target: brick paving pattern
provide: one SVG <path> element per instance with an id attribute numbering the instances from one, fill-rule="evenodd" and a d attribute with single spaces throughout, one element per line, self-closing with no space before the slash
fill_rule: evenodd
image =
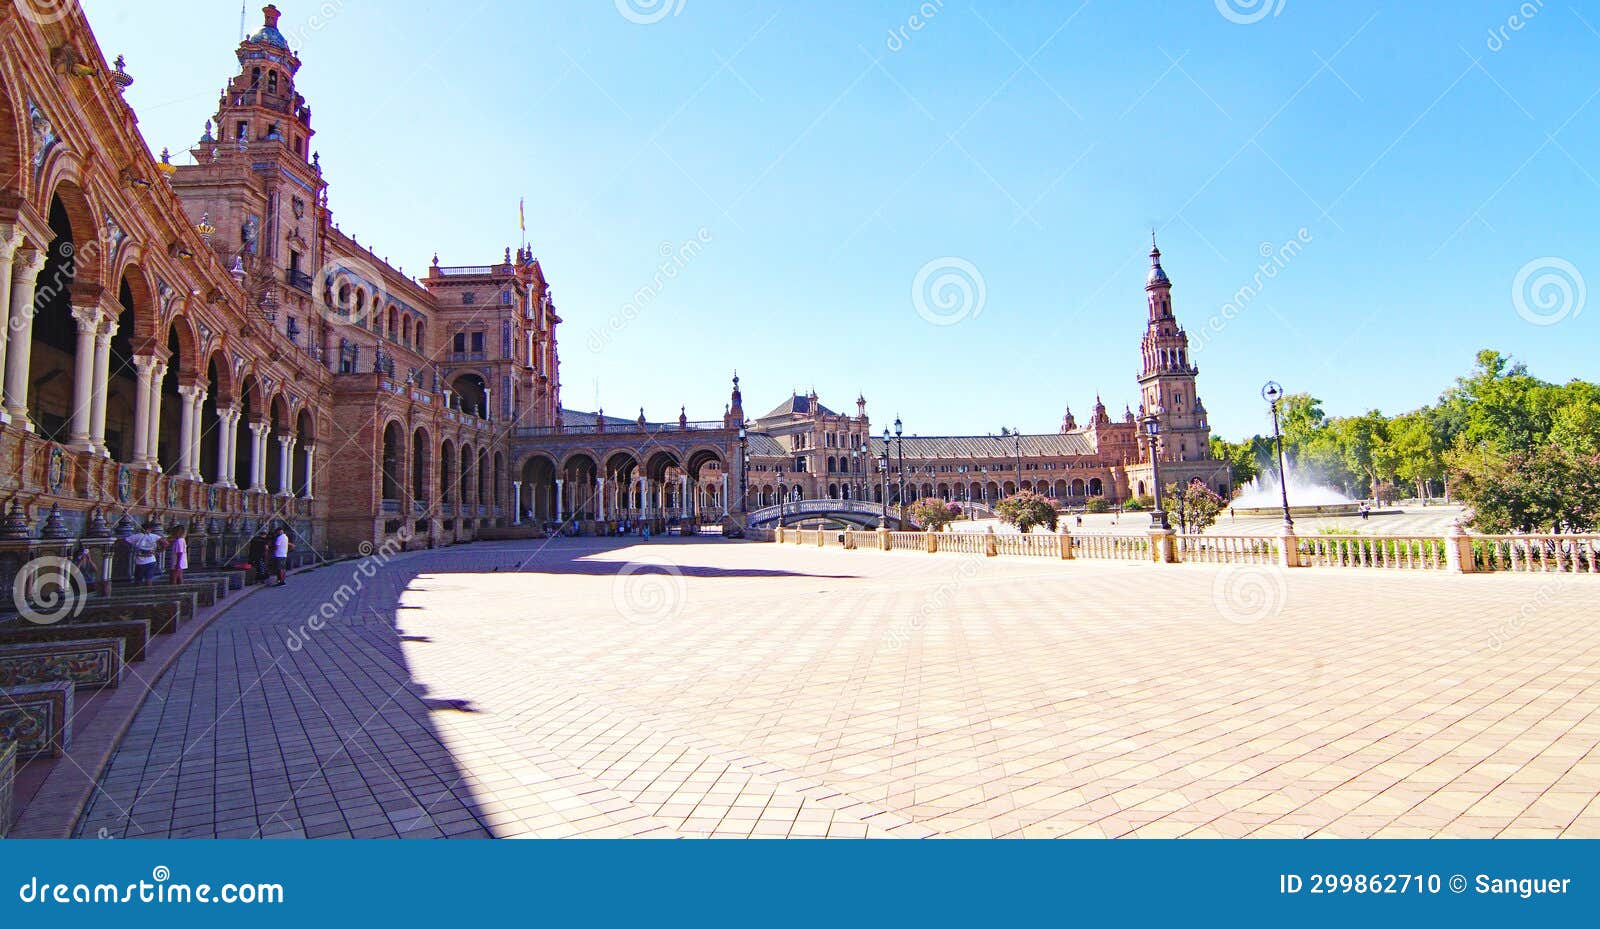
<path id="1" fill-rule="evenodd" d="M 366 579 L 351 564 L 323 569 L 261 594 L 217 621 L 158 685 L 112 760 L 78 833 L 124 837 L 566 837 L 1600 836 L 1600 628 L 1591 621 L 1595 579 L 1548 576 L 1467 577 L 991 559 L 678 541 L 626 546 L 591 539 L 468 547 L 404 556 Z M 343 585 L 353 597 L 323 630 L 306 623 Z"/>

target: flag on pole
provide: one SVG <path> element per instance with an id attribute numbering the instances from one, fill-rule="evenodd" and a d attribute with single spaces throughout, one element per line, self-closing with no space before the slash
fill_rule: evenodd
<path id="1" fill-rule="evenodd" d="M 520 230 L 525 234 L 527 230 L 525 211 L 525 199 L 519 200 L 519 224 Z"/>

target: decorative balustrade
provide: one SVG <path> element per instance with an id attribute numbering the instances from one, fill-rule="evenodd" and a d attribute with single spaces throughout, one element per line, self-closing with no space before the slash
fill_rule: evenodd
<path id="1" fill-rule="evenodd" d="M 1600 535 L 1517 535 L 1476 537 L 1471 540 L 1472 567 L 1477 571 L 1489 572 L 1600 574 Z"/>
<path id="2" fill-rule="evenodd" d="M 1365 537 L 1321 536 L 1298 540 L 1298 551 L 1301 565 L 1319 567 L 1353 567 L 1410 570 L 1444 570 L 1447 566 L 1446 539 L 1430 537 Z"/>
<path id="3" fill-rule="evenodd" d="M 1073 558 L 1080 559 L 1145 561 L 1151 559 L 1151 543 L 1149 537 L 1106 534 L 1072 534 Z"/>
<path id="4" fill-rule="evenodd" d="M 997 555 L 1031 556 L 1061 558 L 1061 536 L 1054 533 L 1022 534 L 1006 534 L 992 535 Z M 944 539 L 940 539 L 942 549 Z"/>
<path id="5" fill-rule="evenodd" d="M 1272 538 L 1244 536 L 1214 536 L 1187 534 L 1180 534 L 1175 537 L 1179 560 L 1184 562 L 1230 564 L 1277 564 L 1279 560 L 1279 544 Z"/>
<path id="6" fill-rule="evenodd" d="M 981 533 L 852 530 L 778 529 L 761 537 L 802 546 L 863 550 L 1078 559 L 1272 566 L 1284 565 L 1284 538 L 1265 536 L 1173 534 L 1167 543 L 1161 534 Z M 1463 573 L 1509 572 L 1600 576 L 1600 535 L 1532 535 L 1470 536 L 1458 532 L 1444 537 L 1412 536 L 1321 536 L 1288 540 L 1295 567 L 1346 568 Z"/>

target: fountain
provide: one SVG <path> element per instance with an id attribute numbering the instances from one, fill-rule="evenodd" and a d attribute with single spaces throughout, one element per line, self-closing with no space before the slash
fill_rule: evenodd
<path id="1" fill-rule="evenodd" d="M 1291 517 L 1342 516 L 1360 515 L 1361 504 L 1338 491 L 1302 478 L 1291 469 L 1289 473 L 1288 494 Z M 1282 485 L 1274 475 L 1263 474 L 1244 487 L 1238 497 L 1230 505 L 1235 516 L 1281 516 L 1283 509 Z"/>

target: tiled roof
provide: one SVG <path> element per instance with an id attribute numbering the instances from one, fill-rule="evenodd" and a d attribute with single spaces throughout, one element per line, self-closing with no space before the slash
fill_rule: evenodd
<path id="1" fill-rule="evenodd" d="M 748 437 L 750 454 L 754 457 L 786 457 L 789 453 L 776 439 L 766 433 L 749 432 Z"/>
<path id="2" fill-rule="evenodd" d="M 763 420 L 787 416 L 795 414 L 808 415 L 815 413 L 825 416 L 832 416 L 839 415 L 819 403 L 815 404 L 815 410 L 812 409 L 812 402 L 809 397 L 795 395 L 761 418 Z"/>
<path id="3" fill-rule="evenodd" d="M 563 408 L 561 411 L 562 425 L 572 427 L 594 426 L 596 419 L 596 413 L 579 411 Z M 609 426 L 637 426 L 637 420 L 605 416 L 604 421 Z"/>
<path id="4" fill-rule="evenodd" d="M 909 459 L 1009 459 L 1016 455 L 1017 436 L 909 437 L 904 438 L 904 456 Z M 1093 443 L 1082 433 L 1027 435 L 1019 436 L 1023 458 L 1092 456 L 1096 454 Z M 871 439 L 871 453 L 875 456 L 882 456 L 884 443 L 881 437 Z M 892 454 L 900 454 L 899 440 L 890 439 Z"/>

